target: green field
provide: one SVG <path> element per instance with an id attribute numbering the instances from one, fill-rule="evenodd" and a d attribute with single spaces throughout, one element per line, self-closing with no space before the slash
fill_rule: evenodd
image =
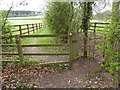
<path id="1" fill-rule="evenodd" d="M 28 24 L 37 23 L 41 23 L 43 18 L 43 16 L 33 16 L 31 17 L 9 17 L 8 20 L 9 21 L 11 25 L 15 25 Z"/>
<path id="2" fill-rule="evenodd" d="M 43 16 L 32 16 L 28 17 L 9 17 L 8 20 L 9 21 L 11 25 L 17 25 L 28 24 L 41 23 L 43 22 Z M 14 27 L 11 29 L 12 31 L 17 30 L 19 30 L 19 27 L 17 26 L 15 27 Z M 20 31 L 16 31 L 18 32 L 14 32 L 12 33 L 13 35 L 20 34 Z M 27 29 L 26 30 L 22 30 L 22 33 L 27 32 Z M 28 26 L 24 26 L 20 27 L 23 29 L 24 28 L 28 28 L 26 27 Z M 29 25 L 29 27 L 32 27 L 32 25 Z M 32 29 L 33 28 L 29 29 L 32 30 Z"/>

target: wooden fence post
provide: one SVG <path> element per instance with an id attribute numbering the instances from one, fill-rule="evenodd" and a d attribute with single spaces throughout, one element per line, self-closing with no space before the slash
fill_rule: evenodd
<path id="1" fill-rule="evenodd" d="M 79 58 L 79 42 L 78 44 L 79 40 L 78 41 L 79 38 L 78 33 L 72 32 L 72 51 L 73 55 L 72 53 L 73 59 L 73 60 L 77 60 L 75 59 Z"/>
<path id="2" fill-rule="evenodd" d="M 42 27 L 42 23 L 40 23 L 40 30 Z"/>
<path id="3" fill-rule="evenodd" d="M 20 35 L 22 35 L 21 25 L 19 25 Z"/>
<path id="4" fill-rule="evenodd" d="M 29 31 L 29 24 L 27 24 L 28 34 L 29 35 L 30 34 Z"/>
<path id="5" fill-rule="evenodd" d="M 19 58 L 20 62 L 19 60 L 20 66 L 24 66 L 24 59 L 22 47 L 21 42 L 20 36 L 16 36 L 16 43 L 19 56 Z"/>
<path id="6" fill-rule="evenodd" d="M 40 28 L 40 22 L 39 24 L 39 30 Z"/>
<path id="7" fill-rule="evenodd" d="M 33 30 L 34 33 L 34 24 L 32 24 Z"/>
<path id="8" fill-rule="evenodd" d="M 36 24 L 36 31 L 38 31 L 37 22 Z"/>
<path id="9" fill-rule="evenodd" d="M 94 44 L 93 49 L 94 47 L 93 52 L 93 57 L 95 57 L 95 47 L 96 39 L 95 41 L 96 37 L 96 24 L 98 23 L 94 23 L 94 33 L 93 31 L 94 37 Z"/>
<path id="10" fill-rule="evenodd" d="M 72 34 L 74 34 L 70 32 L 69 35 L 69 69 L 71 70 L 72 69 L 72 65 L 73 55 L 73 51 L 72 47 L 73 49 L 72 40 Z"/>

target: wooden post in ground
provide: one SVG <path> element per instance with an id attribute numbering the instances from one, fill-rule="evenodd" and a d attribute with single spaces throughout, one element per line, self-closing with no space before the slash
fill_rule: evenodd
<path id="1" fill-rule="evenodd" d="M 78 38 L 79 39 L 78 33 L 72 32 L 72 54 L 73 52 L 72 57 L 73 55 L 73 60 L 74 60 L 78 58 L 79 58 L 79 45 L 78 40 L 79 42 Z"/>
<path id="2" fill-rule="evenodd" d="M 69 69 L 71 70 L 72 69 L 72 65 L 73 55 L 73 50 L 72 47 L 73 49 L 72 40 L 72 34 L 74 33 L 70 32 L 69 35 Z"/>
<path id="3" fill-rule="evenodd" d="M 20 66 L 24 66 L 24 59 L 22 47 L 20 36 L 16 36 L 16 43 L 19 56 L 19 60 Z"/>
<path id="4" fill-rule="evenodd" d="M 36 31 L 38 31 L 37 22 L 36 24 Z"/>
<path id="5" fill-rule="evenodd" d="M 39 25 L 39 29 L 41 29 L 40 26 L 40 22 Z"/>
<path id="6" fill-rule="evenodd" d="M 33 30 L 34 33 L 34 24 L 32 24 Z"/>
<path id="7" fill-rule="evenodd" d="M 22 35 L 21 25 L 19 25 L 20 36 L 21 35 Z"/>
<path id="8" fill-rule="evenodd" d="M 94 23 L 94 33 L 93 31 L 94 37 L 94 44 L 93 49 L 94 47 L 93 52 L 93 57 L 95 57 L 95 46 L 96 40 L 95 42 L 96 38 L 96 23 Z"/>
<path id="9" fill-rule="evenodd" d="M 29 31 L 29 24 L 27 24 L 28 36 L 30 34 Z"/>
<path id="10" fill-rule="evenodd" d="M 40 30 L 42 27 L 42 23 L 40 23 Z"/>

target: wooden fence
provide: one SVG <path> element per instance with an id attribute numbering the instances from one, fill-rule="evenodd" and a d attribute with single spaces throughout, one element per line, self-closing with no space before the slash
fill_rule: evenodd
<path id="1" fill-rule="evenodd" d="M 30 35 L 30 32 L 35 32 L 37 30 L 41 29 L 43 27 L 41 23 L 37 23 L 39 24 L 32 24 L 18 25 L 14 25 L 20 28 L 17 30 L 12 31 L 15 32 L 19 31 L 19 34 L 17 35 L 13 35 L 13 38 L 17 39 L 16 40 L 16 44 L 12 45 L 13 44 L 8 44 L 2 45 L 3 47 L 6 46 L 13 47 L 17 47 L 18 52 L 17 53 L 3 52 L 2 51 L 2 55 L 19 55 L 20 64 L 22 65 L 24 61 L 23 60 L 23 55 L 68 55 L 69 57 L 69 62 L 58 62 L 61 63 L 69 63 L 71 67 L 72 65 L 72 61 L 79 57 L 79 52 L 78 50 L 79 44 L 78 42 L 80 41 L 78 37 L 78 33 L 71 33 L 69 36 L 69 34 L 53 35 Z M 69 53 L 23 53 L 22 48 L 25 47 L 39 47 L 44 46 L 44 47 L 65 46 L 64 44 L 41 44 L 23 45 L 21 42 L 21 38 L 23 38 L 24 37 L 30 37 L 28 38 L 37 37 L 35 38 L 40 37 L 68 37 L 69 43 L 66 45 L 69 46 Z M 92 22 L 91 22 L 90 28 L 89 30 L 90 34 L 92 32 L 94 36 L 95 37 L 91 39 L 91 42 L 92 40 L 94 44 L 94 48 L 95 50 L 95 45 L 96 39 L 102 38 L 100 37 L 96 37 L 97 32 L 99 31 L 104 31 L 101 29 L 103 29 L 107 26 L 105 25 L 109 25 L 109 23 Z M 27 32 L 23 32 L 23 30 L 27 30 L 25 29 L 29 30 Z M 22 28 L 22 26 L 27 26 L 27 28 Z M 93 50 L 93 55 L 94 57 L 95 53 Z M 90 43 L 90 39 L 90 37 L 88 42 Z M 100 33 L 103 34 L 104 32 L 101 33 L 102 32 L 98 32 Z M 106 51 L 103 51 L 103 55 L 104 53 Z M 30 30 L 31 29 L 33 30 Z M 29 35 L 26 35 L 27 34 Z"/>
<path id="2" fill-rule="evenodd" d="M 17 35 L 22 35 L 26 34 L 30 35 L 31 32 L 35 33 L 33 32 L 37 31 L 43 27 L 42 24 L 43 23 L 35 23 L 33 24 L 28 24 L 16 25 L 12 25 L 13 28 L 19 28 L 17 30 L 13 30 L 10 32 L 19 32 L 19 34 L 14 34 Z M 31 30 L 30 31 L 30 29 L 31 29 Z"/>
<path id="3" fill-rule="evenodd" d="M 16 53 L 6 52 L 2 52 L 2 55 L 12 55 L 10 56 L 14 55 L 18 55 L 19 57 L 19 59 L 20 65 L 24 65 L 24 60 L 23 56 L 26 55 L 58 55 L 56 56 L 61 55 L 68 55 L 69 57 L 69 61 L 67 62 L 55 62 L 58 63 L 69 63 L 71 68 L 73 60 L 77 59 L 79 57 L 78 46 L 78 38 L 76 38 L 78 34 L 74 33 L 70 33 L 70 35 L 68 34 L 63 34 L 59 35 L 61 34 L 56 35 L 58 34 L 54 35 L 17 35 L 13 37 L 16 38 L 16 44 L 12 45 L 14 44 L 5 44 L 1 45 L 4 47 L 6 46 L 13 47 L 17 47 L 17 51 Z M 68 44 L 38 44 L 27 45 L 23 45 L 21 41 L 21 38 L 25 37 L 23 38 L 27 37 L 31 38 L 33 37 L 37 37 L 35 38 L 40 37 L 68 37 L 68 42 L 69 40 Z M 67 45 L 69 48 L 69 52 L 67 53 L 23 53 L 23 47 L 39 47 L 43 46 L 46 47 L 50 46 L 48 47 L 52 46 L 51 47 L 61 46 L 65 46 Z M 11 62 L 7 60 L 5 61 L 5 60 L 3 62 Z"/>
<path id="4" fill-rule="evenodd" d="M 9 39 L 11 42 L 12 40 L 12 38 L 16 35 L 30 35 L 30 34 L 35 32 L 41 29 L 42 27 L 43 29 L 43 27 L 42 23 L 36 23 L 32 24 L 27 24 L 17 25 L 13 25 L 11 26 L 12 28 L 11 32 L 2 32 L 5 33 L 7 36 L 4 35 L 2 38 L 3 40 L 4 38 L 7 43 Z M 7 33 L 11 33 L 8 37 Z"/>
<path id="5" fill-rule="evenodd" d="M 100 22 L 91 22 L 90 27 L 88 31 L 89 32 L 88 37 L 88 52 L 89 56 L 91 52 L 92 55 L 90 55 L 99 59 L 104 59 L 105 57 L 106 52 L 106 48 L 101 49 L 102 50 L 104 51 L 101 51 L 101 54 L 100 52 L 100 48 L 97 53 L 97 49 L 94 48 L 98 45 L 99 46 L 103 46 L 108 43 L 104 42 L 105 38 L 106 39 L 104 35 L 106 35 L 106 32 L 109 32 L 109 28 L 108 30 L 107 27 L 110 27 L 110 23 Z M 119 24 L 119 28 L 117 29 L 120 29 L 120 22 Z"/>

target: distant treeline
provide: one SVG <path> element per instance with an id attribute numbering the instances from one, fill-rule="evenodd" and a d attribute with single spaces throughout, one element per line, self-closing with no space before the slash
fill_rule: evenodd
<path id="1" fill-rule="evenodd" d="M 31 16 L 37 16 L 43 14 L 41 12 L 33 11 L 10 11 L 9 17 L 18 17 L 22 16 L 20 17 Z"/>

